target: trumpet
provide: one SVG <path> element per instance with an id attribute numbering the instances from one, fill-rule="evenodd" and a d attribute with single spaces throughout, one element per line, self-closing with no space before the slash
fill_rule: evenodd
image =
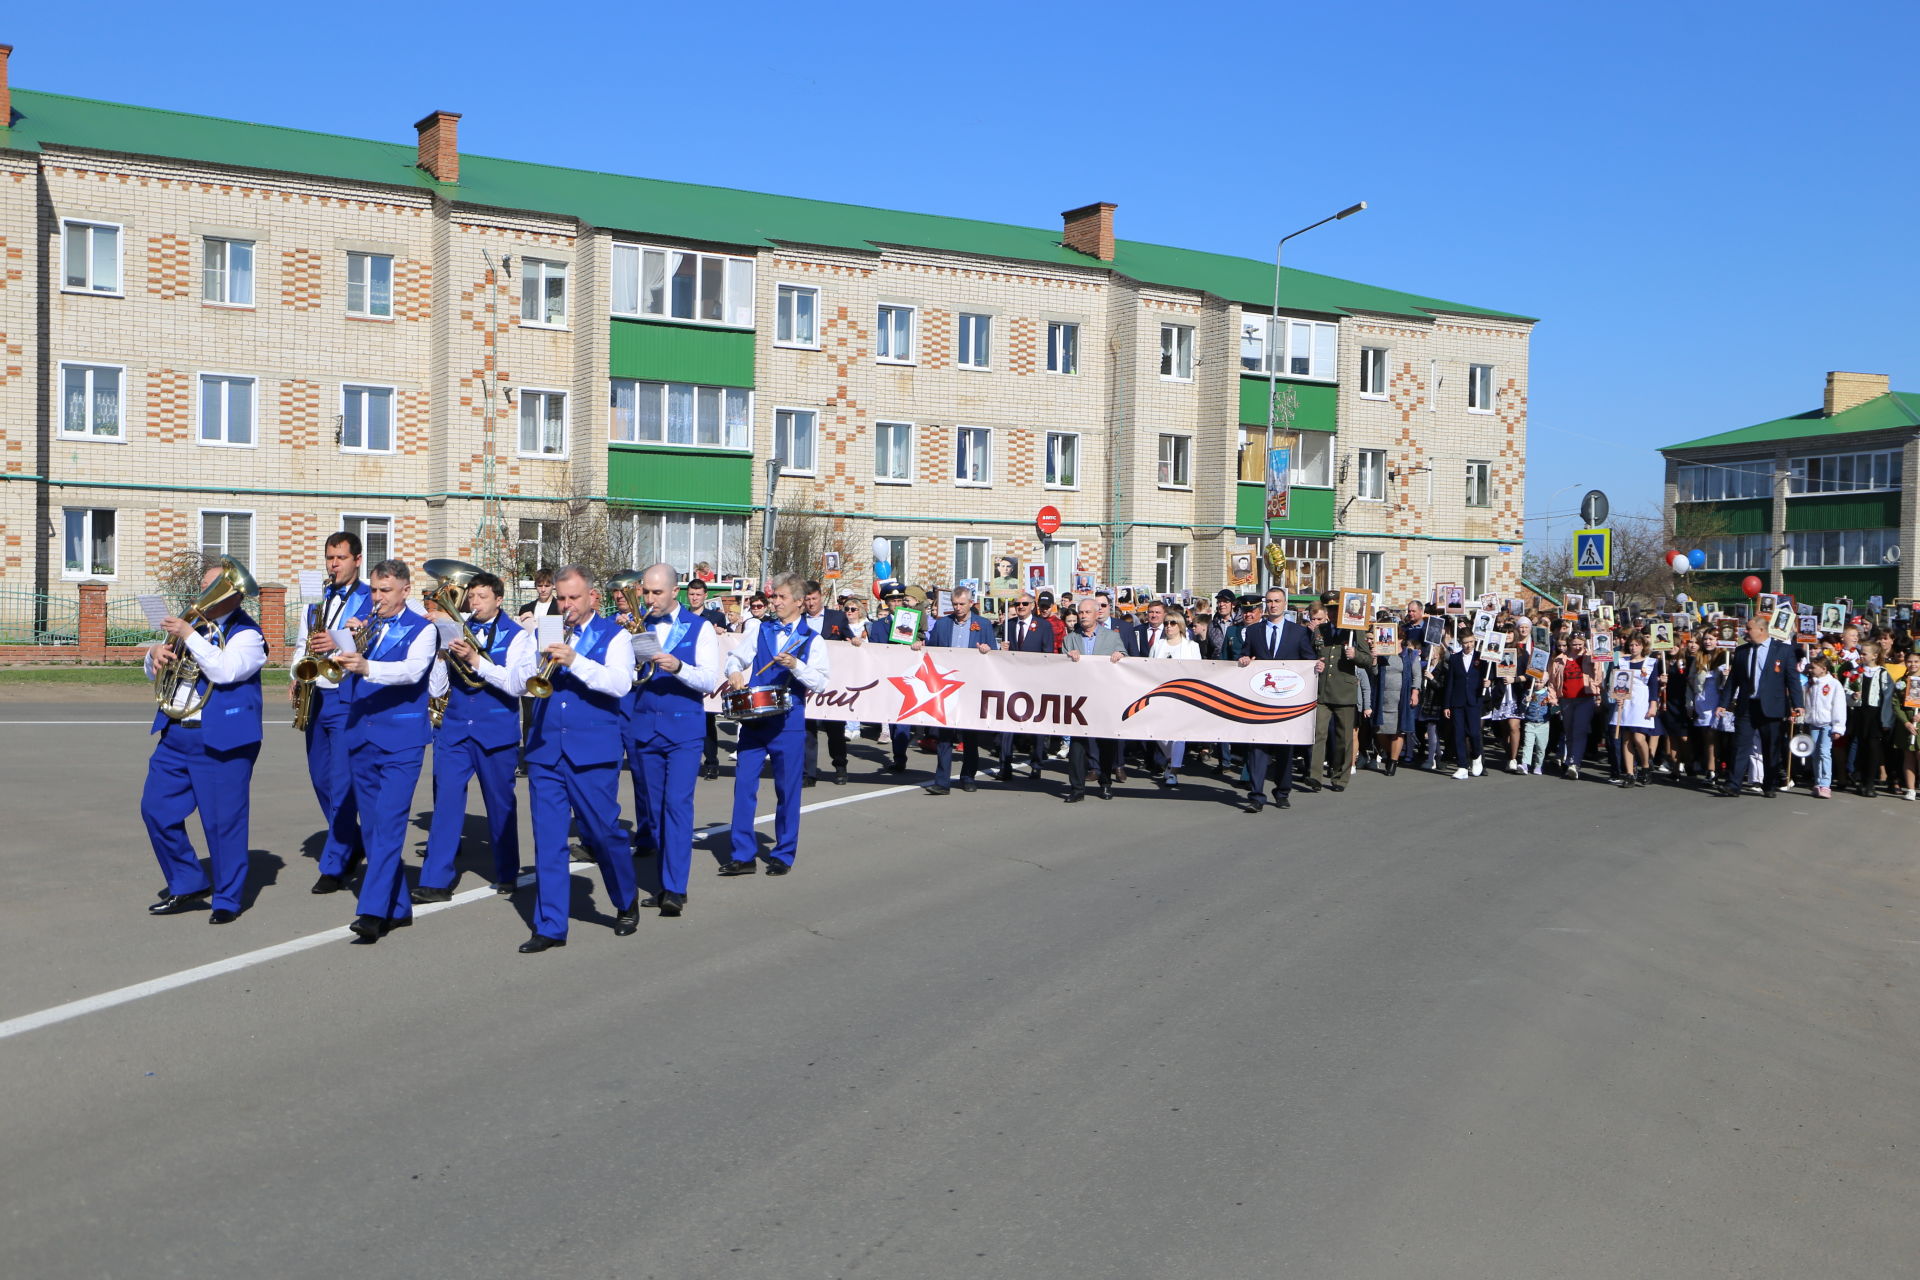
<path id="1" fill-rule="evenodd" d="M 211 693 L 196 692 L 203 671 L 182 642 L 169 641 L 167 647 L 173 658 L 158 669 L 153 678 L 154 697 L 162 713 L 175 722 L 183 721 L 203 708 Z M 219 575 L 183 610 L 181 617 L 223 650 L 226 643 L 224 632 L 206 615 L 230 600 L 256 594 L 259 588 L 245 566 L 231 557 L 221 557 Z M 180 696 L 183 686 L 189 691 L 183 701 Z M 212 625 L 211 635 L 201 630 Z"/>
<path id="2" fill-rule="evenodd" d="M 535 675 L 529 678 L 524 689 L 525 696 L 537 699 L 549 698 L 553 692 L 552 680 L 557 668 L 557 660 L 549 658 Z M 576 633 L 576 629 L 569 619 L 563 625 L 563 644 L 570 645 Z"/>

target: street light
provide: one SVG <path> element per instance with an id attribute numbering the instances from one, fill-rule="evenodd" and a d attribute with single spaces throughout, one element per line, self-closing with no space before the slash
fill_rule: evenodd
<path id="1" fill-rule="evenodd" d="M 1342 220 L 1366 209 L 1368 203 L 1361 201 L 1281 238 L 1276 245 L 1272 308 L 1263 345 L 1263 354 L 1269 369 L 1269 406 L 1262 474 L 1267 476 L 1267 487 L 1270 494 L 1273 478 L 1269 473 L 1275 438 L 1278 385 L 1278 366 L 1274 340 L 1278 322 L 1283 250 L 1286 242 L 1330 222 Z M 1275 585 L 1276 576 L 1267 562 L 1267 552 L 1272 543 L 1271 517 L 1267 494 L 1263 494 L 1262 538 L 1258 556 L 1261 566 L 1261 575 L 1268 589 Z"/>
<path id="2" fill-rule="evenodd" d="M 762 538 L 761 581 L 764 588 L 770 576 L 771 558 L 774 540 L 774 529 L 777 511 L 774 502 L 775 490 L 784 466 L 783 458 L 777 455 L 767 459 L 765 464 L 766 478 Z"/>

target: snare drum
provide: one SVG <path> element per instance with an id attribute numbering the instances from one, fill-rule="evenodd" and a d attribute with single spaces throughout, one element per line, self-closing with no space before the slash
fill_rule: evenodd
<path id="1" fill-rule="evenodd" d="M 721 707 L 720 716 L 734 722 L 762 719 L 781 715 L 792 709 L 794 702 L 791 691 L 784 687 L 761 686 L 736 689 L 725 689 L 720 692 Z"/>

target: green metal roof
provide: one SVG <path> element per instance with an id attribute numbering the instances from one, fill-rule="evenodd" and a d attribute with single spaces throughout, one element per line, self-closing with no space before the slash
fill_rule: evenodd
<path id="1" fill-rule="evenodd" d="M 1059 231 L 632 177 L 462 154 L 458 185 L 441 184 L 416 167 L 415 145 L 388 143 L 17 89 L 11 94 L 16 117 L 12 130 L 0 129 L 0 148 L 34 152 L 47 144 L 436 191 L 460 203 L 567 216 L 595 226 L 648 235 L 756 247 L 787 243 L 870 251 L 881 245 L 909 246 L 1039 263 L 1088 266 L 1095 260 L 1061 245 Z M 1267 262 L 1120 239 L 1111 269 L 1143 283 L 1203 291 L 1262 310 L 1271 304 L 1272 266 Z M 1418 317 L 1449 313 L 1529 321 L 1534 318 L 1288 269 L 1282 281 L 1283 310 L 1334 314 L 1368 312 Z"/>
<path id="2" fill-rule="evenodd" d="M 1662 452 L 1699 447 L 1770 443 L 1792 439 L 1850 434 L 1920 426 L 1920 392 L 1889 392 L 1852 408 L 1830 416 L 1817 409 L 1735 430 L 1662 447 Z"/>

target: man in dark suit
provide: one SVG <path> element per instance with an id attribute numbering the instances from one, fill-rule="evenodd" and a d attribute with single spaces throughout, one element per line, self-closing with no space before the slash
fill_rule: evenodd
<path id="1" fill-rule="evenodd" d="M 1477 652 L 1478 637 L 1470 630 L 1463 630 L 1459 637 L 1461 648 L 1446 659 L 1444 716 L 1448 722 L 1458 764 L 1453 778 L 1461 781 L 1484 773 L 1482 757 L 1482 722 L 1484 714 L 1484 693 L 1492 673 L 1489 665 Z"/>
<path id="2" fill-rule="evenodd" d="M 687 612 L 699 617 L 716 635 L 726 634 L 729 630 L 724 611 L 708 602 L 708 583 L 696 577 L 689 581 L 685 589 Z M 719 777 L 717 718 L 716 713 L 708 712 L 705 717 L 705 730 L 702 765 L 699 776 L 706 779 L 714 779 Z"/>
<path id="3" fill-rule="evenodd" d="M 1065 802 L 1076 803 L 1084 800 L 1089 746 L 1093 750 L 1099 777 L 1099 794 L 1102 799 L 1111 799 L 1111 784 L 1118 772 L 1119 745 L 1117 740 L 1076 735 L 1070 740 L 1067 764 L 1069 787 Z M 1067 632 L 1062 651 L 1074 662 L 1102 659 L 1113 663 L 1126 655 L 1116 629 L 1100 625 L 1100 612 L 1089 599 L 1088 605 L 1079 612 L 1075 628 Z"/>
<path id="4" fill-rule="evenodd" d="M 974 611 L 972 592 L 963 586 L 952 590 L 953 612 L 930 623 L 925 638 L 915 641 L 913 648 L 973 648 L 984 654 L 999 647 L 991 624 Z M 957 741 L 962 745 L 963 751 L 959 786 L 964 791 L 976 791 L 975 777 L 978 769 L 978 735 L 972 731 L 941 728 L 933 731 L 937 746 L 935 778 L 923 789 L 928 795 L 943 796 L 950 792 L 953 747 Z"/>
<path id="5" fill-rule="evenodd" d="M 1244 667 L 1257 660 L 1289 660 L 1314 662 L 1316 676 L 1324 670 L 1308 628 L 1286 619 L 1287 594 L 1277 586 L 1265 594 L 1265 619 L 1245 627 L 1243 635 L 1244 648 L 1237 660 Z M 1295 747 L 1254 745 L 1249 750 L 1249 797 L 1242 809 L 1253 815 L 1262 811 L 1269 768 L 1277 756 L 1279 775 L 1273 803 L 1280 808 L 1289 808 Z"/>
<path id="6" fill-rule="evenodd" d="M 1129 622 L 1124 620 L 1118 625 L 1123 628 L 1122 637 L 1128 656 L 1139 657 L 1150 656 L 1153 643 L 1163 635 L 1167 607 L 1163 603 L 1156 601 L 1146 607 L 1142 621 Z"/>
<path id="7" fill-rule="evenodd" d="M 1001 647 L 1014 652 L 1045 654 L 1052 652 L 1052 628 L 1046 621 L 1035 616 L 1035 597 L 1023 591 L 1012 600 L 1011 612 L 1003 624 Z M 1028 747 L 1031 766 L 1031 777 L 1037 779 L 1041 776 L 1046 735 L 1002 733 L 1000 737 L 998 776 L 1002 782 L 1011 781 L 1013 774 L 1013 757 L 1017 739 Z"/>
<path id="8" fill-rule="evenodd" d="M 819 779 L 818 750 L 820 736 L 825 733 L 836 786 L 846 782 L 847 749 L 845 720 L 835 719 L 823 720 L 808 718 L 806 725 L 807 749 L 803 787 L 814 787 Z M 844 610 L 825 608 L 821 585 L 817 580 L 807 580 L 804 609 L 801 624 L 821 639 L 845 641 L 852 638 L 852 632 Z"/>
<path id="9" fill-rule="evenodd" d="M 1754 616 L 1747 621 L 1748 642 L 1735 649 L 1720 687 L 1719 707 L 1732 710 L 1735 724 L 1735 741 L 1729 783 L 1717 793 L 1725 797 L 1739 797 L 1747 780 L 1756 737 L 1763 753 L 1762 794 L 1773 798 L 1785 769 L 1785 725 L 1803 717 L 1803 696 L 1793 646 L 1769 639 L 1767 618 Z"/>

